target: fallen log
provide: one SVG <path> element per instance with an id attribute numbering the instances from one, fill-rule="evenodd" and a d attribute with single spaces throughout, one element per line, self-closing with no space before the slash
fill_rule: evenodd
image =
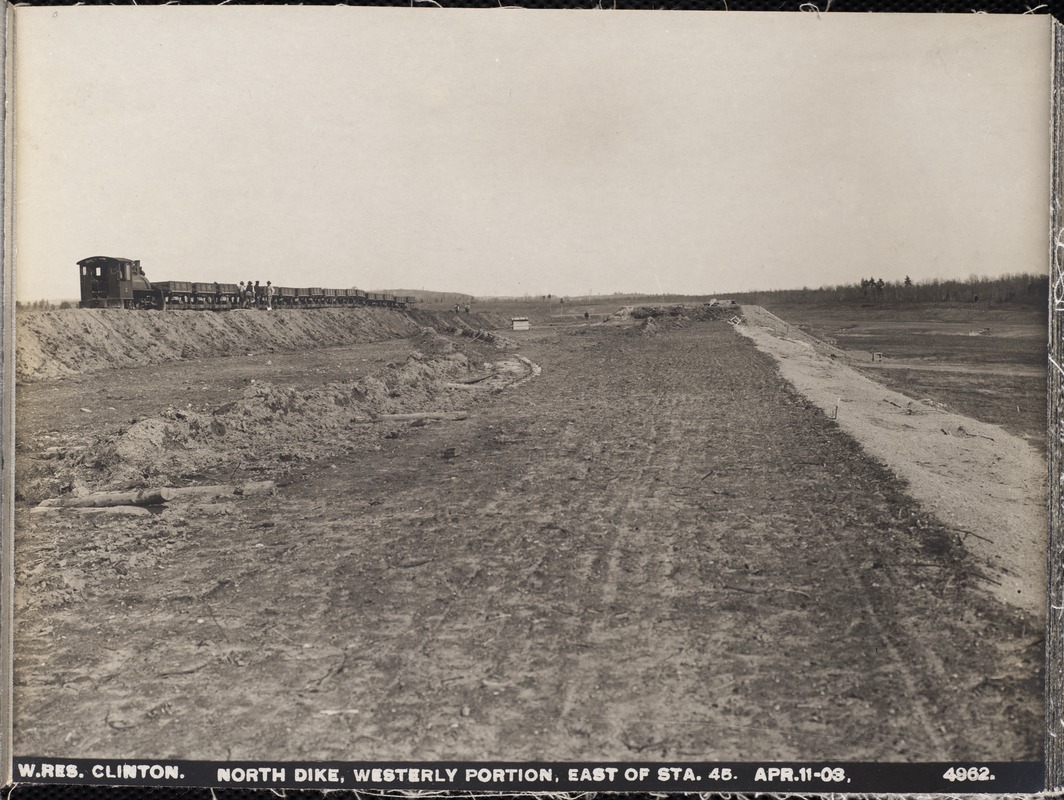
<path id="1" fill-rule="evenodd" d="M 79 497 L 65 497 L 46 499 L 40 503 L 38 507 L 79 508 L 93 508 L 119 506 L 151 506 L 163 504 L 174 498 L 174 490 L 166 487 L 159 488 L 120 492 L 99 492 Z"/>
<path id="2" fill-rule="evenodd" d="M 211 499 L 219 497 L 228 497 L 234 494 L 236 487 L 232 485 L 206 485 L 204 486 L 198 486 L 182 487 L 174 489 L 174 499 L 180 501 L 188 499 Z"/>
<path id="3" fill-rule="evenodd" d="M 463 420 L 468 418 L 468 412 L 461 411 L 457 412 L 428 412 L 412 413 L 382 414 L 375 417 L 373 421 L 409 421 L 426 419 L 449 420 Z"/>
<path id="4" fill-rule="evenodd" d="M 237 495 L 252 495 L 274 493 L 277 484 L 273 481 L 258 481 L 256 482 L 249 482 L 239 486 L 230 484 L 183 487 L 170 489 L 173 493 L 173 499 L 180 500 L 195 498 L 208 498 L 229 497 Z"/>
<path id="5" fill-rule="evenodd" d="M 39 514 L 46 513 L 58 515 L 62 512 L 81 515 L 96 515 L 105 514 L 115 516 L 149 515 L 153 513 L 147 508 L 142 506 L 123 505 L 119 506 L 93 507 L 72 507 L 64 509 L 56 506 L 36 507 L 30 509 L 30 513 Z"/>

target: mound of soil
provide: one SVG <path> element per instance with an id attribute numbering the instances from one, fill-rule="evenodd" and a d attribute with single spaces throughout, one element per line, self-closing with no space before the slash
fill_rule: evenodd
<path id="1" fill-rule="evenodd" d="M 100 371 L 108 368 L 142 366 L 185 359 L 244 354 L 251 352 L 274 352 L 368 342 L 412 336 L 424 327 L 444 329 L 453 325 L 457 314 L 441 312 L 405 311 L 377 308 L 352 308 L 348 309 L 278 310 L 268 313 L 255 310 L 241 310 L 217 313 L 186 311 L 159 312 L 82 309 L 24 313 L 16 319 L 16 376 L 21 383 Z M 492 314 L 467 314 L 460 317 L 465 324 L 484 328 L 501 327 L 502 319 Z"/>
<path id="2" fill-rule="evenodd" d="M 669 306 L 639 306 L 630 311 L 630 317 L 641 320 L 654 319 L 659 321 L 671 319 L 679 319 L 701 321 L 728 320 L 742 313 L 739 306 L 715 306 L 705 305 L 691 306 L 678 304 Z"/>
<path id="3" fill-rule="evenodd" d="M 383 370 L 358 380 L 331 383 L 319 389 L 302 390 L 255 381 L 246 387 L 240 399 L 224 404 L 207 413 L 170 407 L 157 416 L 141 419 L 120 432 L 103 438 L 53 469 L 44 468 L 20 476 L 19 496 L 33 503 L 63 491 L 105 490 L 194 481 L 209 474 L 265 459 L 286 463 L 310 461 L 336 448 L 336 441 L 350 437 L 352 427 L 371 422 L 377 415 L 415 410 L 452 410 L 467 397 L 455 398 L 445 391 L 444 382 L 471 372 L 470 360 L 430 330 L 424 330 L 414 338 L 434 355 L 416 352 L 403 363 L 387 365 Z"/>
<path id="4" fill-rule="evenodd" d="M 456 325 L 447 328 L 447 332 L 466 337 L 478 341 L 489 343 L 499 350 L 510 350 L 517 349 L 518 345 L 514 340 L 505 337 L 480 328 L 471 327 L 463 321 L 459 321 Z"/>
<path id="5" fill-rule="evenodd" d="M 622 306 L 619 310 L 604 317 L 603 322 L 612 321 L 622 321 L 632 318 L 633 306 Z"/>
<path id="6" fill-rule="evenodd" d="M 722 320 L 731 320 L 737 317 L 743 320 L 743 313 L 741 307 L 737 306 L 714 306 L 704 305 L 687 309 L 685 315 L 691 319 L 699 321 Z"/>
<path id="7" fill-rule="evenodd" d="M 409 338 L 412 344 L 420 352 L 428 355 L 449 354 L 456 352 L 456 348 L 452 342 L 438 335 L 432 327 L 422 327 L 418 333 Z"/>
<path id="8" fill-rule="evenodd" d="M 631 318 L 643 320 L 639 326 L 625 332 L 634 335 L 650 336 L 660 332 L 684 327 L 693 321 L 701 322 L 708 321 L 730 320 L 736 317 L 742 318 L 738 308 L 712 307 L 707 305 L 689 307 L 680 305 L 666 307 L 662 306 L 642 306 L 633 310 Z"/>
<path id="9" fill-rule="evenodd" d="M 631 312 L 631 317 L 638 319 L 673 316 L 679 316 L 685 313 L 685 306 L 681 305 L 663 306 L 639 306 L 634 308 Z"/>

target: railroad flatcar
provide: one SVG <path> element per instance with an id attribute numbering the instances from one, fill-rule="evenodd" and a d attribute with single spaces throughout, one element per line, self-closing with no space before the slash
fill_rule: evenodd
<path id="1" fill-rule="evenodd" d="M 294 307 L 297 303 L 299 295 L 299 289 L 288 287 L 278 287 L 275 293 L 274 301 L 275 305 L 284 308 Z"/>
<path id="2" fill-rule="evenodd" d="M 224 310 L 253 306 L 266 308 L 265 285 L 260 285 L 254 295 L 243 295 L 240 286 L 231 283 L 172 281 L 151 282 L 146 277 L 139 261 L 123 258 L 96 256 L 77 261 L 80 273 L 82 308 L 183 309 Z M 380 293 L 368 293 L 359 289 L 300 288 L 274 286 L 272 305 L 278 308 L 313 308 L 358 305 L 371 305 L 404 308 L 416 301 L 412 296 L 397 297 Z"/>

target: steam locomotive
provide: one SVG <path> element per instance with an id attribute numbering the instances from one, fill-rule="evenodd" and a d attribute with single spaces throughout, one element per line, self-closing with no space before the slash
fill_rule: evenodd
<path id="1" fill-rule="evenodd" d="M 100 256 L 79 260 L 81 295 L 79 307 L 89 308 L 225 310 L 253 306 L 266 307 L 265 285 L 260 286 L 258 293 L 243 294 L 239 285 L 229 283 L 173 281 L 152 282 L 148 280 L 138 260 Z M 274 286 L 270 305 L 276 308 L 313 308 L 347 306 L 370 306 L 405 308 L 415 302 L 415 297 L 375 293 L 354 289 L 296 288 Z"/>

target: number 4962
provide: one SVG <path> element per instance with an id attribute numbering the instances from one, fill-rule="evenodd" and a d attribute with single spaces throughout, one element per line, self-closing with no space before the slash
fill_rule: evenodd
<path id="1" fill-rule="evenodd" d="M 985 781 L 994 780 L 994 776 L 990 772 L 989 767 L 951 767 L 944 773 L 943 778 L 950 781 Z"/>

